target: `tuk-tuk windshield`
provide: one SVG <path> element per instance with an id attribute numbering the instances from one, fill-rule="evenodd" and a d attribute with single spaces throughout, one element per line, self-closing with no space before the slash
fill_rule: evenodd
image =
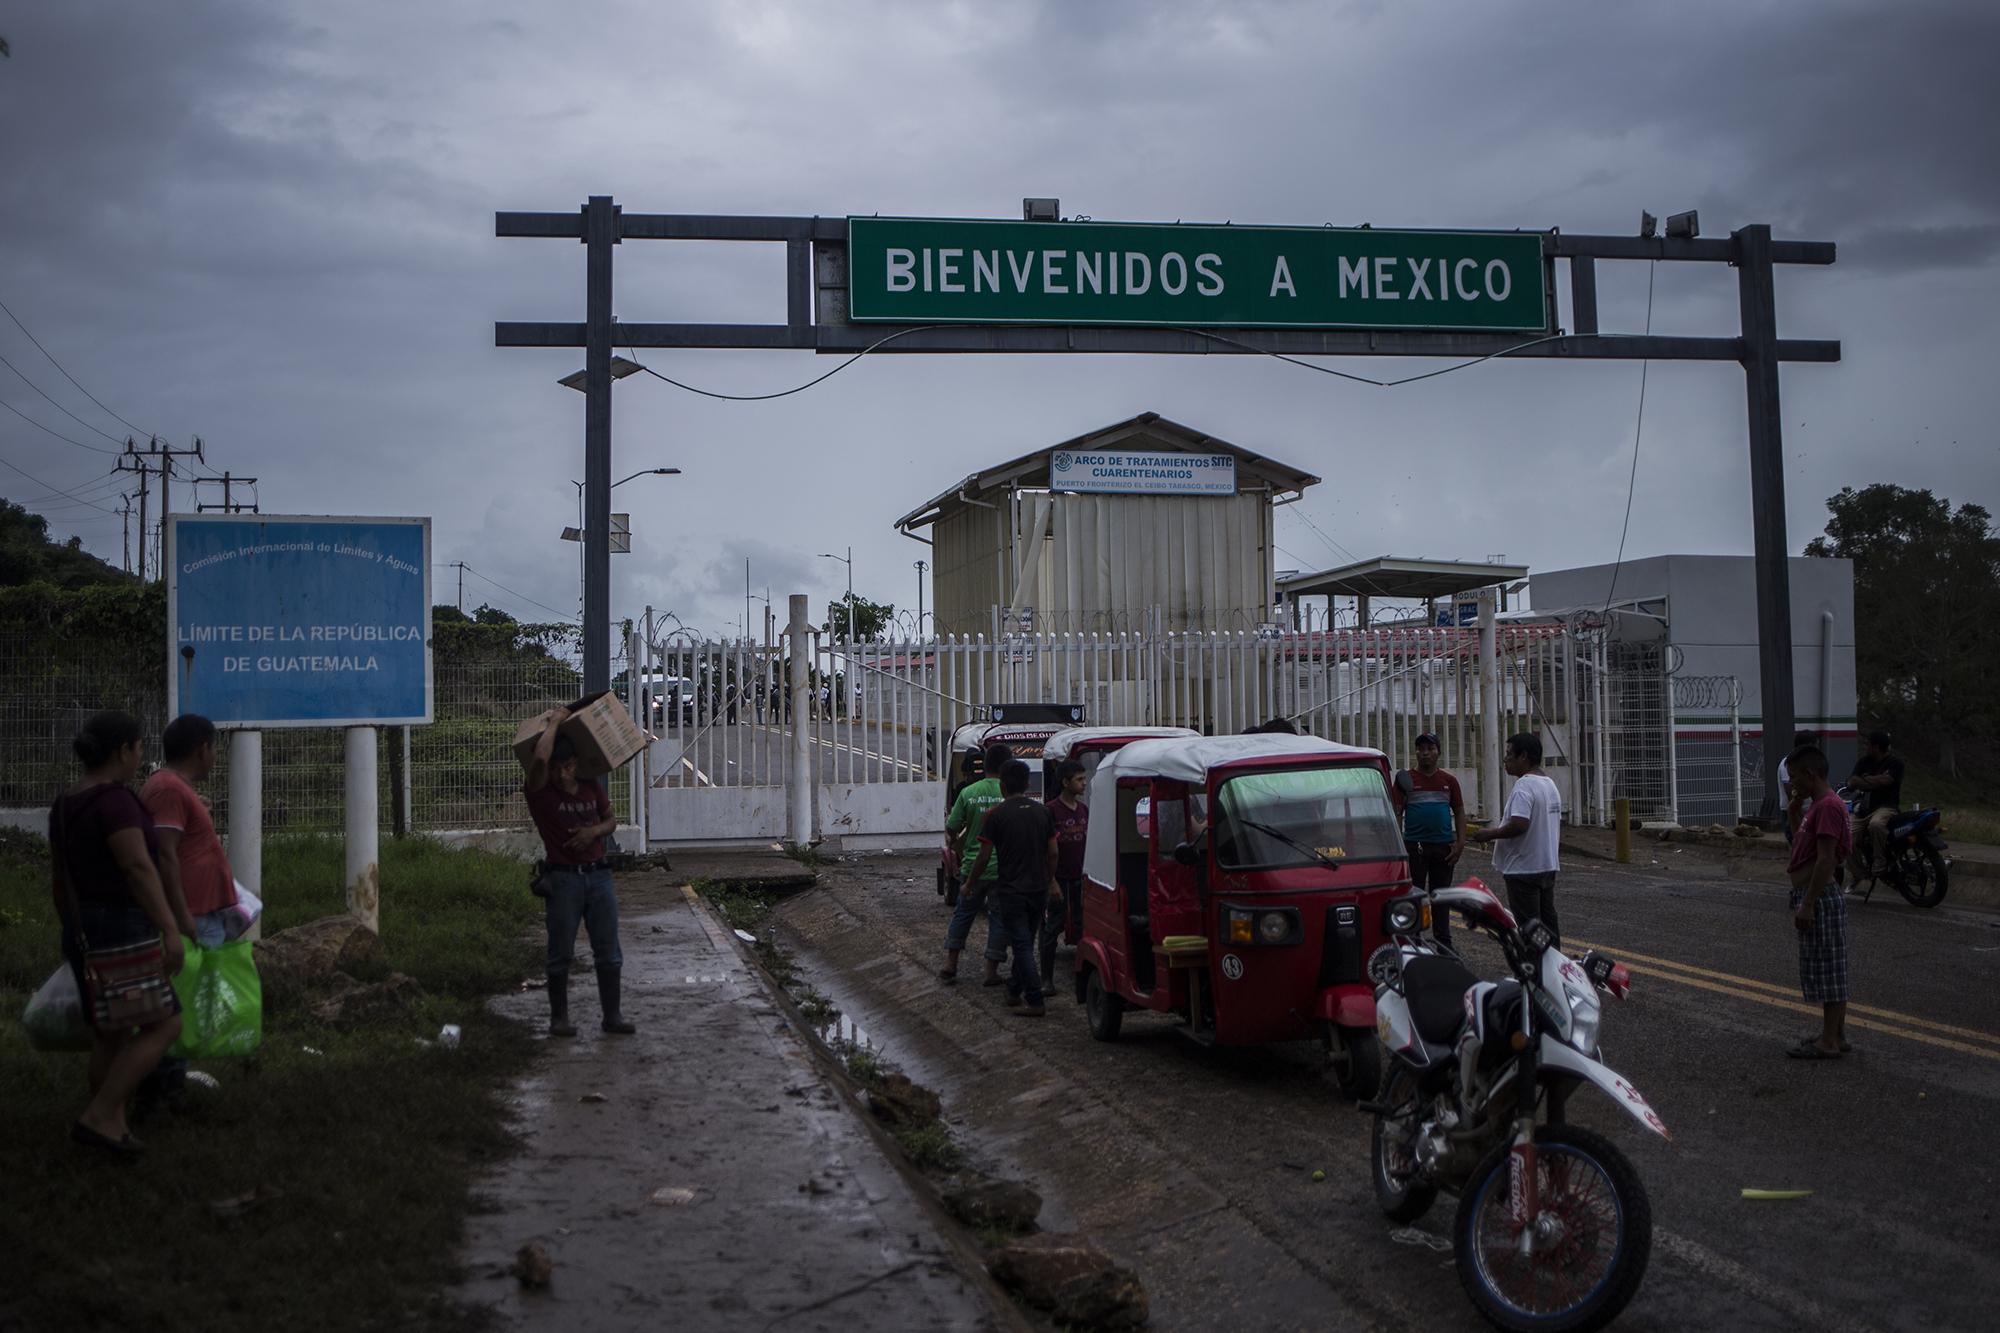
<path id="1" fill-rule="evenodd" d="M 1231 869 L 1269 868 L 1329 861 L 1393 859 L 1405 854 L 1400 832 L 1381 773 L 1370 765 L 1352 764 L 1247 773 L 1227 780 L 1218 794 L 1221 816 L 1214 831 L 1218 864 Z"/>

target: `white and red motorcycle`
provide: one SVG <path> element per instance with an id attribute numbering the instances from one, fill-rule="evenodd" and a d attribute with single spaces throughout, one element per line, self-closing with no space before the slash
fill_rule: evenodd
<path id="1" fill-rule="evenodd" d="M 1540 921 L 1520 926 L 1508 908 L 1477 880 L 1432 894 L 1437 909 L 1460 911 L 1469 926 L 1498 939 L 1513 977 L 1496 983 L 1477 979 L 1455 954 L 1424 939 L 1430 908 L 1422 893 L 1391 900 L 1384 910 L 1390 940 L 1370 960 L 1380 1043 L 1389 1056 L 1381 1092 L 1361 1109 L 1373 1114 L 1372 1172 L 1378 1200 L 1388 1217 L 1407 1224 L 1427 1213 L 1441 1189 L 1458 1195 L 1453 1243 L 1460 1277 L 1473 1303 L 1490 1322 L 1506 1330 L 1587 1330 L 1601 1328 L 1623 1310 L 1641 1283 L 1651 1248 L 1650 1204 L 1636 1170 L 1610 1140 L 1564 1121 L 1564 1101 L 1580 1084 L 1594 1084 L 1650 1130 L 1668 1139 L 1666 1126 L 1634 1087 L 1599 1060 L 1600 990 L 1622 999 L 1630 986 L 1625 967 L 1593 951 L 1574 961 L 1560 952 Z"/>

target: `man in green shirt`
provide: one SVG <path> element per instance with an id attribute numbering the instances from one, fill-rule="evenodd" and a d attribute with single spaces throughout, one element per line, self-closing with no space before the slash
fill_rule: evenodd
<path id="1" fill-rule="evenodd" d="M 1012 757 L 1010 748 L 997 742 L 984 750 L 982 777 L 961 790 L 948 816 L 946 830 L 953 852 L 959 857 L 962 886 L 947 932 L 945 964 L 937 975 L 948 983 L 956 980 L 959 956 L 966 943 L 974 919 L 985 906 L 998 877 L 998 860 L 988 857 L 977 882 L 971 877 L 981 849 L 977 834 L 987 812 L 1003 800 L 998 774 Z M 1001 985 L 998 967 L 1006 955 L 996 919 L 989 912 L 983 985 Z"/>

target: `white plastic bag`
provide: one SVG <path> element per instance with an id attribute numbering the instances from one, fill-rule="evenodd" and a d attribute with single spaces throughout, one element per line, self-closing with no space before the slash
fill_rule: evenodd
<path id="1" fill-rule="evenodd" d="M 32 1045 L 43 1051 L 86 1051 L 92 1048 L 92 1033 L 82 1014 L 81 999 L 71 967 L 66 963 L 57 968 L 31 999 L 23 1015 L 23 1022 Z"/>
<path id="2" fill-rule="evenodd" d="M 238 901 L 235 905 L 225 910 L 226 931 L 225 940 L 232 941 L 240 938 L 250 930 L 262 916 L 263 904 L 256 894 L 237 881 L 233 884 Z"/>

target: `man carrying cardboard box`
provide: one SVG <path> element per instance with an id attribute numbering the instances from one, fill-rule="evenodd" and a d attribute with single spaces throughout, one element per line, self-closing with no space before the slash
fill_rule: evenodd
<path id="1" fill-rule="evenodd" d="M 617 822 L 603 784 L 595 779 L 579 780 L 575 744 L 562 732 L 569 710 L 551 710 L 528 761 L 524 790 L 528 806 L 545 846 L 545 860 L 536 884 L 546 901 L 548 948 L 546 972 L 551 1011 L 549 1033 L 553 1038 L 576 1035 L 568 1013 L 569 974 L 579 923 L 588 930 L 600 995 L 602 1031 L 612 1034 L 632 1034 L 636 1029 L 619 1011 L 622 958 L 617 929 L 617 907 L 612 874 L 605 860 L 605 838 L 615 831 Z"/>

